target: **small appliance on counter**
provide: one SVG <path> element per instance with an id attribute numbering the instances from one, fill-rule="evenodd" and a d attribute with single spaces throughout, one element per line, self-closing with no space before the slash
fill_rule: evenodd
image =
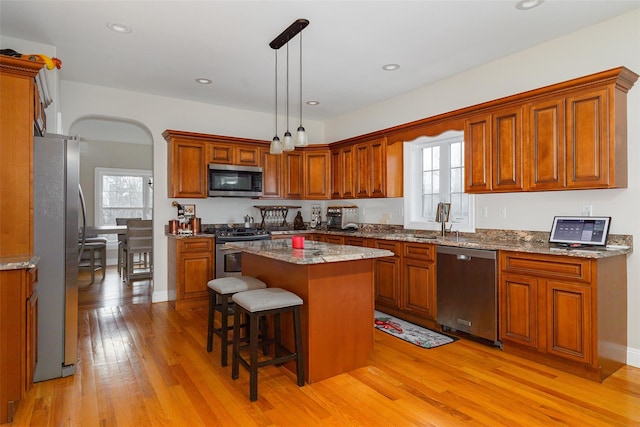
<path id="1" fill-rule="evenodd" d="M 357 230 L 359 227 L 359 218 L 358 207 L 354 205 L 350 206 L 327 206 L 327 228 L 333 230 Z"/>
<path id="2" fill-rule="evenodd" d="M 312 205 L 311 208 L 312 211 L 311 216 L 310 226 L 313 230 L 321 225 L 321 209 L 320 205 Z"/>

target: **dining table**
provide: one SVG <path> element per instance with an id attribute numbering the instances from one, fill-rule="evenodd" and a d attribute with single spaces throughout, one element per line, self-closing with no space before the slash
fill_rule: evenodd
<path id="1" fill-rule="evenodd" d="M 90 235 L 113 234 L 124 235 L 127 231 L 127 225 L 101 225 L 99 226 L 86 226 L 86 235 L 90 236 Z"/>

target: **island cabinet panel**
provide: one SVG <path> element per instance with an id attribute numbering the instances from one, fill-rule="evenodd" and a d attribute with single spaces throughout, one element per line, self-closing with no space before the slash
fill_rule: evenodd
<path id="1" fill-rule="evenodd" d="M 315 264 L 297 264 L 245 252 L 243 256 L 242 273 L 263 280 L 267 285 L 285 289 L 298 295 L 303 301 L 301 308 L 302 334 L 304 357 L 305 379 L 309 384 L 366 366 L 374 344 L 372 319 L 374 307 L 372 265 L 373 261 L 369 259 Z M 285 315 L 283 319 L 282 340 L 287 348 L 292 348 L 293 336 L 290 316 Z M 295 370 L 293 361 L 284 365 L 291 370 Z"/>
<path id="2" fill-rule="evenodd" d="M 213 248 L 214 240 L 209 237 L 200 238 L 196 237 L 180 238 L 169 236 L 168 255 L 169 262 L 168 269 L 168 283 L 170 291 L 175 291 L 175 302 L 177 310 L 199 306 L 207 305 L 208 289 L 207 283 L 215 277 Z"/>
<path id="3" fill-rule="evenodd" d="M 595 380 L 601 381 L 626 363 L 627 318 L 626 261 L 625 255 L 602 258 L 587 258 L 500 251 L 500 335 L 504 350 Z"/>
<path id="4" fill-rule="evenodd" d="M 330 176 L 330 152 L 326 149 L 319 151 L 305 151 L 303 156 L 304 160 L 304 199 L 328 199 L 330 196 L 330 187 L 331 183 Z"/>
<path id="5" fill-rule="evenodd" d="M 374 239 L 370 241 L 372 247 L 392 251 L 395 255 L 392 257 L 381 258 L 374 260 L 374 270 L 375 296 L 376 308 L 381 309 L 383 312 L 385 308 L 400 309 L 400 294 L 402 251 L 402 243 L 398 241 L 391 241 L 378 239 Z"/>

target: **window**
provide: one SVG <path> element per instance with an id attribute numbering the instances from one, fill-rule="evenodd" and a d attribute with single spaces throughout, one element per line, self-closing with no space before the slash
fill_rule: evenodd
<path id="1" fill-rule="evenodd" d="M 411 142 L 404 142 L 404 186 L 405 190 L 404 201 L 404 227 L 410 229 L 440 230 L 441 225 L 435 222 L 436 209 L 439 202 L 451 202 L 449 222 L 454 224 L 453 230 L 474 232 L 474 197 L 464 193 L 464 143 L 463 132 L 457 131 L 449 131 L 436 137 L 421 137 Z"/>
<path id="2" fill-rule="evenodd" d="M 116 225 L 116 218 L 133 218 L 152 219 L 152 172 L 148 170 L 135 170 L 108 168 L 95 168 L 95 225 Z M 110 240 L 117 241 L 116 236 L 110 236 Z"/>

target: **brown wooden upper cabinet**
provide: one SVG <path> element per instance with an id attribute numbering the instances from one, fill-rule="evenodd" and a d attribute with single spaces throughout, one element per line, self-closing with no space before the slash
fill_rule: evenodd
<path id="1" fill-rule="evenodd" d="M 343 198 L 348 199 L 355 198 L 354 189 L 354 152 L 353 145 L 347 145 L 331 149 L 331 199 L 338 199 Z"/>
<path id="2" fill-rule="evenodd" d="M 295 150 L 297 151 L 285 152 L 282 154 L 284 165 L 283 169 L 284 177 L 283 181 L 284 183 L 284 190 L 283 197 L 293 199 L 303 199 L 303 153 L 299 150 Z"/>
<path id="3" fill-rule="evenodd" d="M 385 152 L 386 144 L 386 138 L 378 138 L 371 140 L 358 143 L 353 147 L 355 164 L 355 195 L 359 198 L 365 198 L 384 197 L 386 194 L 385 188 L 386 166 Z"/>
<path id="4" fill-rule="evenodd" d="M 518 191 L 523 189 L 522 166 L 522 155 L 523 137 L 522 133 L 523 107 L 516 106 L 486 112 L 472 117 L 465 121 L 465 141 L 466 186 L 468 192 L 500 191 Z"/>
<path id="5" fill-rule="evenodd" d="M 282 156 L 280 155 L 270 154 L 269 148 L 263 148 L 260 152 L 261 160 L 260 164 L 263 169 L 263 194 L 262 198 L 273 198 L 278 199 L 282 197 L 283 186 L 282 181 Z"/>
<path id="6" fill-rule="evenodd" d="M 327 148 L 325 147 L 315 151 L 304 151 L 304 163 L 303 167 L 304 185 L 304 199 L 326 199 L 330 198 L 331 173 L 330 164 L 330 154 Z"/>
<path id="7" fill-rule="evenodd" d="M 475 108 L 483 111 L 470 115 L 465 121 L 465 191 L 472 193 L 508 191 L 533 191 L 575 189 L 621 188 L 627 187 L 626 94 L 639 76 L 626 68 L 621 67 L 491 102 Z"/>
<path id="8" fill-rule="evenodd" d="M 203 198 L 207 197 L 207 147 L 205 142 L 187 137 L 181 136 L 175 136 L 165 131 L 163 135 L 167 141 L 168 145 L 167 155 L 168 159 L 168 197 L 183 198 Z"/>

